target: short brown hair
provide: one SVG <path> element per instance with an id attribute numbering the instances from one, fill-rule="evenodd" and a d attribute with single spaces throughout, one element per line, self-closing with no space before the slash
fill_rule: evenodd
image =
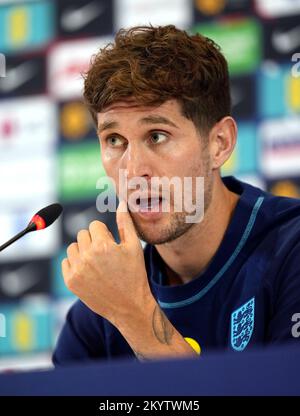
<path id="1" fill-rule="evenodd" d="M 180 30 L 172 25 L 155 27 L 151 26 L 139 26 L 128 29 L 121 29 L 116 35 L 114 43 L 110 43 L 96 54 L 92 59 L 90 68 L 85 75 L 84 90 L 84 98 L 95 122 L 97 122 L 97 113 L 114 102 L 130 97 L 135 99 L 140 105 L 159 105 L 170 99 L 177 99 L 181 105 L 184 116 L 193 121 L 198 130 L 206 135 L 215 123 L 225 116 L 231 114 L 231 106 L 228 68 L 227 63 L 218 46 L 210 39 L 199 34 L 189 35 L 186 31 Z"/>

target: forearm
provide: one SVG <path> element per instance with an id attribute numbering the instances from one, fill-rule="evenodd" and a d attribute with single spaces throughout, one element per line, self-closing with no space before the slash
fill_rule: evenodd
<path id="1" fill-rule="evenodd" d="M 127 341 L 139 360 L 150 360 L 155 358 L 198 357 L 198 355 L 192 347 L 186 342 L 182 336 L 171 323 L 154 299 L 149 299 L 142 311 L 138 315 L 131 319 L 118 325 L 119 330 Z"/>

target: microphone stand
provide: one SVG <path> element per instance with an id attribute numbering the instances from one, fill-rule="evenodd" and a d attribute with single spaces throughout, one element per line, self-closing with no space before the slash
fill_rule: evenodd
<path id="1" fill-rule="evenodd" d="M 4 250 L 7 247 L 20 238 L 29 232 L 34 231 L 36 228 L 36 224 L 32 222 L 24 229 L 24 230 L 18 233 L 18 234 L 13 237 L 8 241 L 2 245 L 0 247 L 0 251 Z"/>

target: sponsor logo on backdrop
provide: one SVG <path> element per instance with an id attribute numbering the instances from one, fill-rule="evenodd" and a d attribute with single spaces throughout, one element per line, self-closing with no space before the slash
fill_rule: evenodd
<path id="1" fill-rule="evenodd" d="M 255 7 L 257 14 L 261 17 L 270 18 L 286 16 L 290 15 L 294 15 L 300 12 L 300 0 L 254 0 Z"/>
<path id="2" fill-rule="evenodd" d="M 243 18 L 238 19 L 226 19 L 226 21 L 220 21 L 207 24 L 200 24 L 193 27 L 193 32 L 199 33 L 213 39 L 221 48 L 226 58 L 227 58 L 231 75 L 236 75 L 250 73 L 254 71 L 259 65 L 261 61 L 262 53 L 261 47 L 262 41 L 261 26 L 259 20 Z"/>
<path id="3" fill-rule="evenodd" d="M 217 1 L 211 0 L 195 0 L 194 3 L 196 8 L 202 13 L 206 15 L 213 15 L 223 12 L 226 5 L 226 0 L 215 0 Z"/>
<path id="4" fill-rule="evenodd" d="M 300 14 L 297 16 L 292 16 L 279 19 L 271 19 L 264 22 L 264 55 L 267 60 L 278 60 L 276 61 L 290 60 L 292 54 L 300 51 Z"/>
<path id="5" fill-rule="evenodd" d="M 272 34 L 272 41 L 274 49 L 280 53 L 286 54 L 292 52 L 292 51 L 300 46 L 300 25 L 296 25 L 298 26 L 291 28 L 293 29 L 285 30 L 275 30 Z"/>
<path id="6" fill-rule="evenodd" d="M 70 200 L 77 201 L 81 199 L 94 198 L 98 193 L 96 187 L 97 179 L 106 175 L 101 162 L 100 148 L 98 143 L 89 142 L 91 143 L 79 143 L 75 146 L 62 146 L 60 149 L 59 160 L 60 158 L 60 182 L 59 180 L 61 198 L 64 200 Z"/>
<path id="7" fill-rule="evenodd" d="M 224 13 L 229 14 L 227 13 L 244 12 L 249 13 L 250 4 L 248 0 L 238 0 L 240 1 L 232 0 L 194 0 L 195 18 L 196 21 L 213 17 L 220 15 Z"/>
<path id="8" fill-rule="evenodd" d="M 42 0 L 38 2 L 33 2 L 3 5 L 0 7 L 0 50 L 9 53 L 22 50 L 34 50 L 42 48 L 50 42 L 54 36 L 54 2 Z"/>
<path id="9" fill-rule="evenodd" d="M 0 298 L 5 300 L 12 299 L 16 299 L 26 294 L 39 293 L 46 293 L 49 291 L 50 285 L 49 271 L 47 269 L 49 265 L 48 261 L 36 261 L 30 264 L 25 263 L 21 264 L 13 264 L 9 265 L 5 264 L 1 264 L 0 279 Z"/>
<path id="10" fill-rule="evenodd" d="M 91 138 L 98 141 L 98 140 L 92 118 L 89 113 L 86 106 L 82 102 L 78 101 L 73 101 L 62 104 L 60 108 L 60 134 L 61 138 L 67 141 L 72 142 L 84 140 Z"/>
<path id="11" fill-rule="evenodd" d="M 6 318 L 6 337 L 0 340 L 0 353 L 2 357 L 5 354 L 21 354 L 27 352 L 49 351 L 53 346 L 53 334 L 54 326 L 49 301 L 43 301 L 36 297 L 36 300 L 33 295 L 28 302 L 23 302 L 13 306 L 7 307 L 2 311 Z"/>
<path id="12" fill-rule="evenodd" d="M 9 93 L 19 88 L 33 78 L 37 73 L 38 69 L 34 62 L 25 62 L 13 68 L 8 69 L 7 74 L 7 78 L 0 85 L 0 91 L 3 93 Z"/>
<path id="13" fill-rule="evenodd" d="M 57 134 L 55 126 L 57 122 L 56 111 L 56 105 L 46 97 L 35 97 L 31 98 L 22 98 L 0 101 L 0 161 L 5 151 L 5 158 L 12 157 L 18 157 L 33 156 L 39 154 L 49 154 L 54 153 L 57 139 Z"/>
<path id="14" fill-rule="evenodd" d="M 98 36 L 100 35 L 113 33 L 114 1 L 98 0 L 65 0 L 57 3 L 58 25 L 58 32 L 62 37 L 93 35 Z"/>
<path id="15" fill-rule="evenodd" d="M 48 70 L 48 89 L 51 95 L 56 98 L 62 100 L 81 98 L 83 90 L 83 81 L 82 74 L 88 69 L 92 55 L 93 55 L 102 47 L 108 44 L 113 39 L 110 37 L 102 37 L 83 40 L 62 42 L 53 47 L 49 53 Z"/>
<path id="16" fill-rule="evenodd" d="M 33 289 L 38 283 L 40 279 L 36 276 L 28 276 L 24 278 L 16 271 L 10 271 L 5 273 L 0 283 L 0 289 L 4 295 L 8 298 L 15 298 L 23 295 L 31 289 Z"/>
<path id="17" fill-rule="evenodd" d="M 74 32 L 80 30 L 84 28 L 91 22 L 101 16 L 106 8 L 104 3 L 99 3 L 99 1 L 93 1 L 88 3 L 81 6 L 76 7 L 69 7 L 64 10 L 61 16 L 60 22 L 63 29 L 68 32 Z"/>
<path id="18" fill-rule="evenodd" d="M 31 95 L 40 94 L 44 93 L 46 88 L 45 81 L 45 56 L 39 55 L 34 57 L 28 58 L 24 56 L 8 56 L 6 63 L 6 72 L 5 77 L 0 77 L 0 96 L 7 97 L 11 97 L 30 94 Z"/>
<path id="19" fill-rule="evenodd" d="M 115 4 L 115 29 L 118 29 L 122 27 L 129 27 L 142 24 L 163 25 L 169 24 L 171 23 L 180 28 L 189 28 L 192 23 L 192 8 L 190 3 L 185 0 L 152 0 L 151 2 L 148 0 L 117 0 Z"/>
<path id="20" fill-rule="evenodd" d="M 286 117 L 263 122 L 259 128 L 259 143 L 261 144 L 260 153 L 260 164 L 261 170 L 266 176 L 273 177 L 293 175 L 300 174 L 300 138 L 299 134 L 300 128 L 300 117 Z"/>

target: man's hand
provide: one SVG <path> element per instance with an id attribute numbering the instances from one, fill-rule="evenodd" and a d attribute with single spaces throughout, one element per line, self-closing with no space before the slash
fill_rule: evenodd
<path id="1" fill-rule="evenodd" d="M 121 201 L 117 210 L 117 223 L 121 241 L 118 245 L 104 223 L 94 220 L 90 225 L 88 230 L 81 230 L 77 236 L 77 243 L 72 243 L 67 250 L 68 257 L 62 261 L 62 271 L 66 286 L 92 310 L 117 326 L 136 318 L 143 313 L 146 304 L 154 300 L 149 285 L 146 272 L 142 247 L 135 230 L 132 220 L 128 211 L 126 202 Z"/>
<path id="2" fill-rule="evenodd" d="M 92 310 L 108 320 L 117 327 L 140 360 L 174 356 L 196 356 L 195 352 L 173 326 L 160 308 L 152 294 L 149 285 L 145 267 L 143 251 L 125 202 L 120 202 L 117 212 L 117 221 L 120 237 L 120 245 L 115 242 L 112 235 L 104 224 L 98 221 L 93 221 L 90 225 L 89 230 L 83 230 L 78 233 L 77 242 L 70 245 L 67 250 L 68 257 L 62 261 L 62 270 L 66 286 Z"/>

